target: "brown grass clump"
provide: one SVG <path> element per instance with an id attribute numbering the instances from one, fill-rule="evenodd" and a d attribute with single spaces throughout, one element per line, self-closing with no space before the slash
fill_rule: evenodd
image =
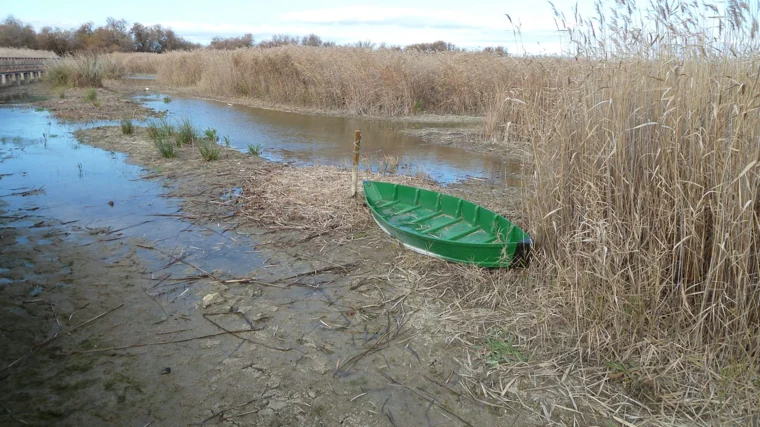
<path id="1" fill-rule="evenodd" d="M 122 72 L 120 67 L 114 60 L 107 56 L 87 54 L 79 54 L 57 59 L 46 61 L 46 73 L 45 78 L 57 86 L 90 87 L 101 87 L 105 79 L 120 77 Z"/>

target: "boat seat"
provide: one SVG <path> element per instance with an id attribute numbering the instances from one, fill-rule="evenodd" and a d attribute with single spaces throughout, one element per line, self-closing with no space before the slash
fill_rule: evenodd
<path id="1" fill-rule="evenodd" d="M 481 228 L 480 226 L 474 226 L 469 229 L 463 231 L 453 236 L 451 236 L 447 237 L 447 240 L 452 240 L 452 241 L 460 239 L 472 234 L 482 229 Z"/>

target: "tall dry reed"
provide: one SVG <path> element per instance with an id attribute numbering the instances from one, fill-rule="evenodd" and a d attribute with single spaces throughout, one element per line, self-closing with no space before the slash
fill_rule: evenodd
<path id="1" fill-rule="evenodd" d="M 161 55 L 156 53 L 126 53 L 116 52 L 108 55 L 123 68 L 127 74 L 156 74 L 161 63 Z"/>
<path id="2" fill-rule="evenodd" d="M 584 362 L 634 367 L 648 390 L 643 404 L 704 421 L 722 407 L 756 407 L 760 395 L 755 388 L 760 350 L 760 100 L 760 53 L 757 36 L 757 19 L 740 3 L 731 1 L 722 24 L 700 29 L 693 24 L 708 22 L 701 8 L 688 3 L 653 3 L 649 9 L 634 9 L 622 2 L 613 4 L 614 20 L 601 15 L 592 21 L 576 16 L 571 33 L 578 57 L 560 78 L 546 76 L 548 84 L 523 88 L 521 94 L 504 93 L 498 98 L 501 110 L 489 113 L 529 124 L 521 135 L 532 142 L 535 171 L 528 200 L 532 232 L 537 242 L 539 267 L 550 273 L 544 291 L 574 333 L 561 332 Z M 507 119 L 493 120 L 503 128 Z"/>

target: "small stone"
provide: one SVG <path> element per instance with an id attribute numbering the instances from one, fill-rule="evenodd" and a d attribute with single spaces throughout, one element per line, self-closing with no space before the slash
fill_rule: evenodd
<path id="1" fill-rule="evenodd" d="M 166 367 L 161 371 L 161 375 L 167 375 L 171 373 L 171 369 L 170 367 Z"/>
<path id="2" fill-rule="evenodd" d="M 112 201 L 110 201 L 109 200 L 108 205 L 112 207 L 114 206 L 114 202 Z"/>
<path id="3" fill-rule="evenodd" d="M 268 408 L 270 408 L 275 412 L 279 411 L 283 409 L 288 406 L 287 402 L 279 401 L 270 401 L 269 405 L 268 403 Z"/>
<path id="4" fill-rule="evenodd" d="M 221 295 L 217 292 L 214 292 L 203 297 L 203 303 L 202 301 L 203 308 L 206 308 L 211 305 L 221 301 L 222 299 Z"/>
<path id="5" fill-rule="evenodd" d="M 277 312 L 278 311 L 278 307 L 274 306 L 273 306 L 269 309 L 273 312 Z"/>

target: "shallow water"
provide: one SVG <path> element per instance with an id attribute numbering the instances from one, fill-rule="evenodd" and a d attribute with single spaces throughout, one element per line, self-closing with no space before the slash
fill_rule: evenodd
<path id="1" fill-rule="evenodd" d="M 72 134 L 76 129 L 112 123 L 102 122 L 79 125 L 59 123 L 47 112 L 24 107 L 2 107 L 0 111 L 0 198 L 8 214 L 20 219 L 11 222 L 13 227 L 41 226 L 40 217 L 82 228 L 105 239 L 126 237 L 143 238 L 169 253 L 176 247 L 192 247 L 193 256 L 233 275 L 243 275 L 261 265 L 262 261 L 252 254 L 253 243 L 244 237 L 232 239 L 206 227 L 197 225 L 181 218 L 160 216 L 178 214 L 181 201 L 166 196 L 168 191 L 160 182 L 141 180 L 143 169 L 125 162 L 125 155 L 79 144 Z M 157 259 L 155 252 L 147 259 Z"/>
<path id="2" fill-rule="evenodd" d="M 137 97 L 148 107 L 167 112 L 170 122 L 188 118 L 202 131 L 208 128 L 216 129 L 220 138 L 227 136 L 232 147 L 246 152 L 249 145 L 261 145 L 263 149 L 262 157 L 279 162 L 291 162 L 298 165 L 316 164 L 346 166 L 351 162 L 355 129 L 362 132 L 361 150 L 364 160 L 362 168 L 370 167 L 374 170 L 411 175 L 422 173 L 441 183 L 446 184 L 473 178 L 516 185 L 515 174 L 519 173 L 520 163 L 506 162 L 496 156 L 472 152 L 455 147 L 427 143 L 421 138 L 404 134 L 401 130 L 408 129 L 452 126 L 446 124 L 398 123 L 385 120 L 374 120 L 301 114 L 227 104 L 221 102 L 170 96 L 171 102 L 166 103 L 162 94 L 148 94 Z"/>

